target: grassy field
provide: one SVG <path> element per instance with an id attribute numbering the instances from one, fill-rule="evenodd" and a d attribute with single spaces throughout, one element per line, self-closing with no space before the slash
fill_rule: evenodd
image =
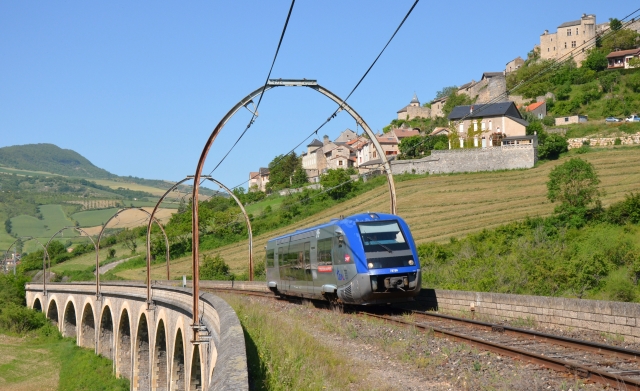
<path id="1" fill-rule="evenodd" d="M 0 166 L 0 172 L 2 172 L 24 176 L 28 176 L 45 175 L 51 176 L 55 175 L 56 176 L 60 176 L 60 175 L 47 172 L 23 170 L 5 167 L 4 166 Z"/>
<path id="2" fill-rule="evenodd" d="M 55 273 L 61 273 L 67 271 L 76 271 L 91 270 L 95 265 L 96 260 L 95 257 L 95 251 L 92 251 L 51 267 L 51 270 Z M 131 255 L 131 251 L 123 245 L 116 245 L 111 248 L 116 249 L 116 254 L 113 260 L 114 261 L 130 257 Z M 102 262 L 107 260 L 107 256 L 108 248 L 101 248 L 99 252 L 99 261 Z M 146 251 L 146 246 L 141 239 L 138 243 L 138 252 Z"/>
<path id="3" fill-rule="evenodd" d="M 278 196 L 270 196 L 259 202 L 246 206 L 245 207 L 246 213 L 256 215 L 261 213 L 267 206 L 271 206 L 272 210 L 277 210 L 280 206 L 284 199 L 284 197 Z"/>
<path id="4" fill-rule="evenodd" d="M 551 215 L 555 206 L 546 199 L 546 184 L 549 173 L 555 166 L 565 161 L 567 157 L 556 161 L 543 163 L 532 169 L 512 171 L 471 173 L 450 175 L 437 175 L 402 182 L 397 184 L 398 214 L 407 220 L 417 244 L 432 241 L 443 242 L 452 237 L 462 237 L 468 234 L 528 217 Z M 605 206 L 623 199 L 625 194 L 640 191 L 640 147 L 624 147 L 615 149 L 596 149 L 589 153 L 577 155 L 593 164 L 602 182 L 600 187 L 606 191 L 602 201 Z M 389 212 L 389 197 L 387 187 L 382 186 L 351 200 L 342 203 L 285 228 L 281 228 L 253 238 L 254 259 L 264 259 L 262 250 L 268 239 L 281 234 L 327 221 L 331 218 L 369 211 Z M 247 240 L 213 250 L 204 252 L 204 254 L 220 254 L 235 273 L 247 270 Z M 191 275 L 190 257 L 184 257 L 172 261 L 172 273 Z M 139 269 L 120 272 L 119 276 L 129 279 L 142 279 L 145 271 Z M 153 267 L 153 278 L 161 278 L 163 270 L 160 265 Z"/>
<path id="5" fill-rule="evenodd" d="M 117 212 L 119 208 L 106 208 L 108 209 L 103 209 L 83 211 L 75 213 L 71 216 L 74 220 L 78 221 L 79 225 L 83 227 L 89 227 L 94 226 L 101 225 L 106 222 Z"/>
<path id="6" fill-rule="evenodd" d="M 144 185 L 133 183 L 128 183 L 116 181 L 105 179 L 92 179 L 90 180 L 100 185 L 109 187 L 115 189 L 122 187 L 123 188 L 136 191 L 142 191 L 150 193 L 157 196 L 160 196 L 165 193 L 166 190 Z"/>
<path id="7" fill-rule="evenodd" d="M 12 218 L 11 220 L 13 228 L 12 231 L 20 237 L 30 236 L 35 238 L 44 244 L 60 229 L 67 226 L 73 226 L 74 222 L 67 217 L 61 205 L 43 205 L 39 207 L 42 215 L 42 220 L 36 218 L 32 216 L 23 215 Z M 30 252 L 34 251 L 40 248 L 39 244 L 33 240 L 25 243 L 23 251 Z M 79 235 L 73 230 L 66 230 L 63 237 L 75 237 Z"/>

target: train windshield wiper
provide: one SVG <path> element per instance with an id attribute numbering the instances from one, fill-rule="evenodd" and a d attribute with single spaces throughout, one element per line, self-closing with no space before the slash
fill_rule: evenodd
<path id="1" fill-rule="evenodd" d="M 367 235 L 363 235 L 365 238 L 374 244 L 378 245 L 389 252 L 390 253 L 392 253 L 392 250 L 388 247 L 372 239 L 371 238 L 371 237 Z"/>

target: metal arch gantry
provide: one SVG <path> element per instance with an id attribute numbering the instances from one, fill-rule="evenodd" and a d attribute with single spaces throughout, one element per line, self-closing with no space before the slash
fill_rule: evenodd
<path id="1" fill-rule="evenodd" d="M 240 208 L 245 218 L 247 224 L 249 244 L 249 275 L 250 281 L 253 281 L 253 262 L 252 239 L 252 229 L 249 217 L 242 203 L 233 192 L 233 191 L 217 180 L 209 176 L 202 176 L 202 178 L 211 181 L 227 192 L 236 202 Z M 189 180 L 194 180 L 194 175 L 188 175 L 183 179 L 176 183 L 161 196 L 151 213 L 151 217 L 153 218 L 159 206 L 167 195 L 183 183 Z M 147 256 L 150 260 L 150 229 L 151 223 L 149 223 L 147 234 Z M 167 280 L 170 280 L 169 262 L 167 259 Z M 147 266 L 147 279 L 150 280 L 150 265 Z"/>
<path id="2" fill-rule="evenodd" d="M 282 86 L 293 87 L 308 87 L 324 95 L 338 104 L 339 110 L 346 110 L 357 122 L 363 129 L 373 143 L 384 167 L 387 175 L 390 195 L 390 208 L 391 214 L 396 214 L 396 197 L 395 186 L 389 162 L 380 144 L 369 126 L 355 110 L 339 97 L 327 89 L 319 85 L 316 80 L 298 79 L 270 79 L 266 85 L 257 89 L 238 102 L 221 120 L 212 132 L 204 146 L 195 171 L 192 201 L 192 255 L 193 293 L 192 297 L 193 303 L 193 322 L 192 327 L 195 331 L 200 329 L 198 300 L 199 300 L 199 260 L 198 204 L 198 196 L 199 186 L 205 161 L 209 151 L 218 134 L 233 115 L 243 107 L 247 106 L 257 96 L 273 88 Z"/>
<path id="3" fill-rule="evenodd" d="M 96 297 L 100 298 L 100 290 L 99 286 L 100 282 L 99 263 L 99 256 L 100 242 L 104 232 L 110 221 L 118 216 L 122 212 L 130 210 L 137 210 L 147 214 L 149 217 L 149 221 L 155 221 L 160 228 L 164 236 L 165 240 L 166 249 L 167 265 L 169 261 L 169 245 L 168 238 L 164 229 L 158 220 L 154 218 L 153 219 L 150 213 L 146 210 L 142 208 L 136 207 L 131 207 L 129 208 L 121 208 L 111 217 L 107 221 L 103 226 L 98 237 L 98 241 L 96 246 L 97 250 L 96 263 Z M 147 279 L 147 287 L 148 303 L 150 303 L 150 289 L 151 281 Z M 147 264 L 151 261 L 148 259 Z"/>
<path id="4" fill-rule="evenodd" d="M 98 257 L 98 251 L 96 243 L 93 239 L 86 231 L 79 227 L 71 226 L 68 226 L 64 227 L 58 231 L 50 238 L 45 246 L 48 252 L 48 247 L 51 242 L 55 237 L 56 236 L 62 232 L 68 229 L 73 229 L 85 235 L 88 237 L 94 246 L 94 249 L 96 253 L 96 260 Z M 49 258 L 49 264 L 48 266 L 50 270 L 51 268 L 51 261 Z M 96 273 L 98 273 L 98 270 L 96 270 Z"/>
<path id="5" fill-rule="evenodd" d="M 19 241 L 23 241 L 25 242 L 31 240 L 35 240 L 42 247 L 44 252 L 43 255 L 43 295 L 47 295 L 46 288 L 46 268 L 47 260 L 49 260 L 49 257 L 47 249 L 41 242 L 34 237 L 30 236 L 26 236 L 24 237 L 20 237 L 15 240 L 8 248 L 5 252 L 5 264 L 10 248 Z M 14 258 L 14 276 L 16 271 L 16 261 Z"/>

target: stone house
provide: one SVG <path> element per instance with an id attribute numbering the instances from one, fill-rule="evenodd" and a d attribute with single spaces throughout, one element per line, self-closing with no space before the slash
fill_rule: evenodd
<path id="1" fill-rule="evenodd" d="M 249 191 L 266 191 L 266 186 L 269 181 L 269 168 L 260 167 L 258 172 L 250 172 L 249 187 Z"/>
<path id="2" fill-rule="evenodd" d="M 525 136 L 528 122 L 523 119 L 515 104 L 511 101 L 490 104 L 476 105 L 456 106 L 448 117 L 450 125 L 458 131 L 461 145 L 468 136 L 468 131 L 477 132 L 474 137 L 474 147 L 485 146 L 491 146 L 495 144 L 504 137 Z"/>
<path id="3" fill-rule="evenodd" d="M 350 146 L 345 143 L 340 142 L 328 142 L 323 147 L 323 151 L 327 164 L 326 169 L 336 169 L 340 168 L 345 169 L 353 167 L 356 159 L 352 154 L 352 150 Z"/>
<path id="4" fill-rule="evenodd" d="M 413 97 L 409 104 L 401 109 L 397 113 L 397 120 L 410 120 L 417 117 L 427 118 L 431 118 L 431 109 L 427 107 L 422 107 L 415 92 Z"/>
<path id="5" fill-rule="evenodd" d="M 421 135 L 420 134 L 419 130 L 415 129 L 401 128 L 394 128 L 396 129 L 392 129 L 383 136 L 388 136 L 393 137 L 396 139 L 397 143 L 400 143 L 404 138 Z"/>
<path id="6" fill-rule="evenodd" d="M 505 74 L 511 73 L 512 72 L 518 69 L 523 65 L 525 61 L 519 56 L 518 57 L 512 60 L 506 64 L 505 70 Z"/>
<path id="7" fill-rule="evenodd" d="M 336 143 L 346 143 L 350 141 L 354 140 L 358 138 L 358 136 L 355 132 L 350 129 L 346 128 L 334 141 Z"/>
<path id="8" fill-rule="evenodd" d="M 640 48 L 627 50 L 611 52 L 607 57 L 608 63 L 608 69 L 627 69 L 632 68 L 629 64 L 629 60 L 636 58 L 640 58 Z"/>
<path id="9" fill-rule="evenodd" d="M 442 117 L 444 116 L 444 112 L 443 109 L 445 102 L 446 104 L 447 97 L 441 97 L 441 98 L 433 100 L 431 103 L 431 118 Z"/>
<path id="10" fill-rule="evenodd" d="M 574 116 L 559 117 L 555 118 L 555 124 L 556 126 L 573 124 L 582 123 L 588 122 L 588 118 L 587 116 L 579 115 L 572 115 Z"/>
<path id="11" fill-rule="evenodd" d="M 314 183 L 319 182 L 319 175 L 326 169 L 327 165 L 326 159 L 323 150 L 324 143 L 316 139 L 315 138 L 311 143 L 307 145 L 307 151 L 301 154 L 302 162 L 302 167 L 306 171 L 309 182 Z"/>
<path id="12" fill-rule="evenodd" d="M 577 66 L 581 66 L 581 63 L 586 56 L 586 51 L 595 46 L 595 38 L 598 31 L 596 24 L 596 16 L 593 14 L 583 14 L 580 19 L 563 23 L 557 27 L 557 32 L 551 34 L 547 29 L 540 37 L 540 54 L 542 59 L 549 59 L 554 60 L 572 56 L 576 62 Z M 603 31 L 603 27 L 598 30 Z"/>
<path id="13" fill-rule="evenodd" d="M 546 103 L 545 101 L 541 101 L 534 103 L 526 107 L 526 112 L 528 112 L 534 115 L 535 115 L 535 117 L 539 119 L 543 119 L 546 115 L 547 114 Z"/>

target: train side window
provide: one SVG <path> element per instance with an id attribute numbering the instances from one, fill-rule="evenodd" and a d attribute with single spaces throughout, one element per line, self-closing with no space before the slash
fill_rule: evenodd
<path id="1" fill-rule="evenodd" d="M 266 259 L 267 267 L 274 267 L 274 249 L 268 249 L 266 252 Z"/>
<path id="2" fill-rule="evenodd" d="M 326 239 L 319 239 L 317 242 L 317 261 L 318 265 L 332 265 L 332 241 L 331 237 Z"/>

